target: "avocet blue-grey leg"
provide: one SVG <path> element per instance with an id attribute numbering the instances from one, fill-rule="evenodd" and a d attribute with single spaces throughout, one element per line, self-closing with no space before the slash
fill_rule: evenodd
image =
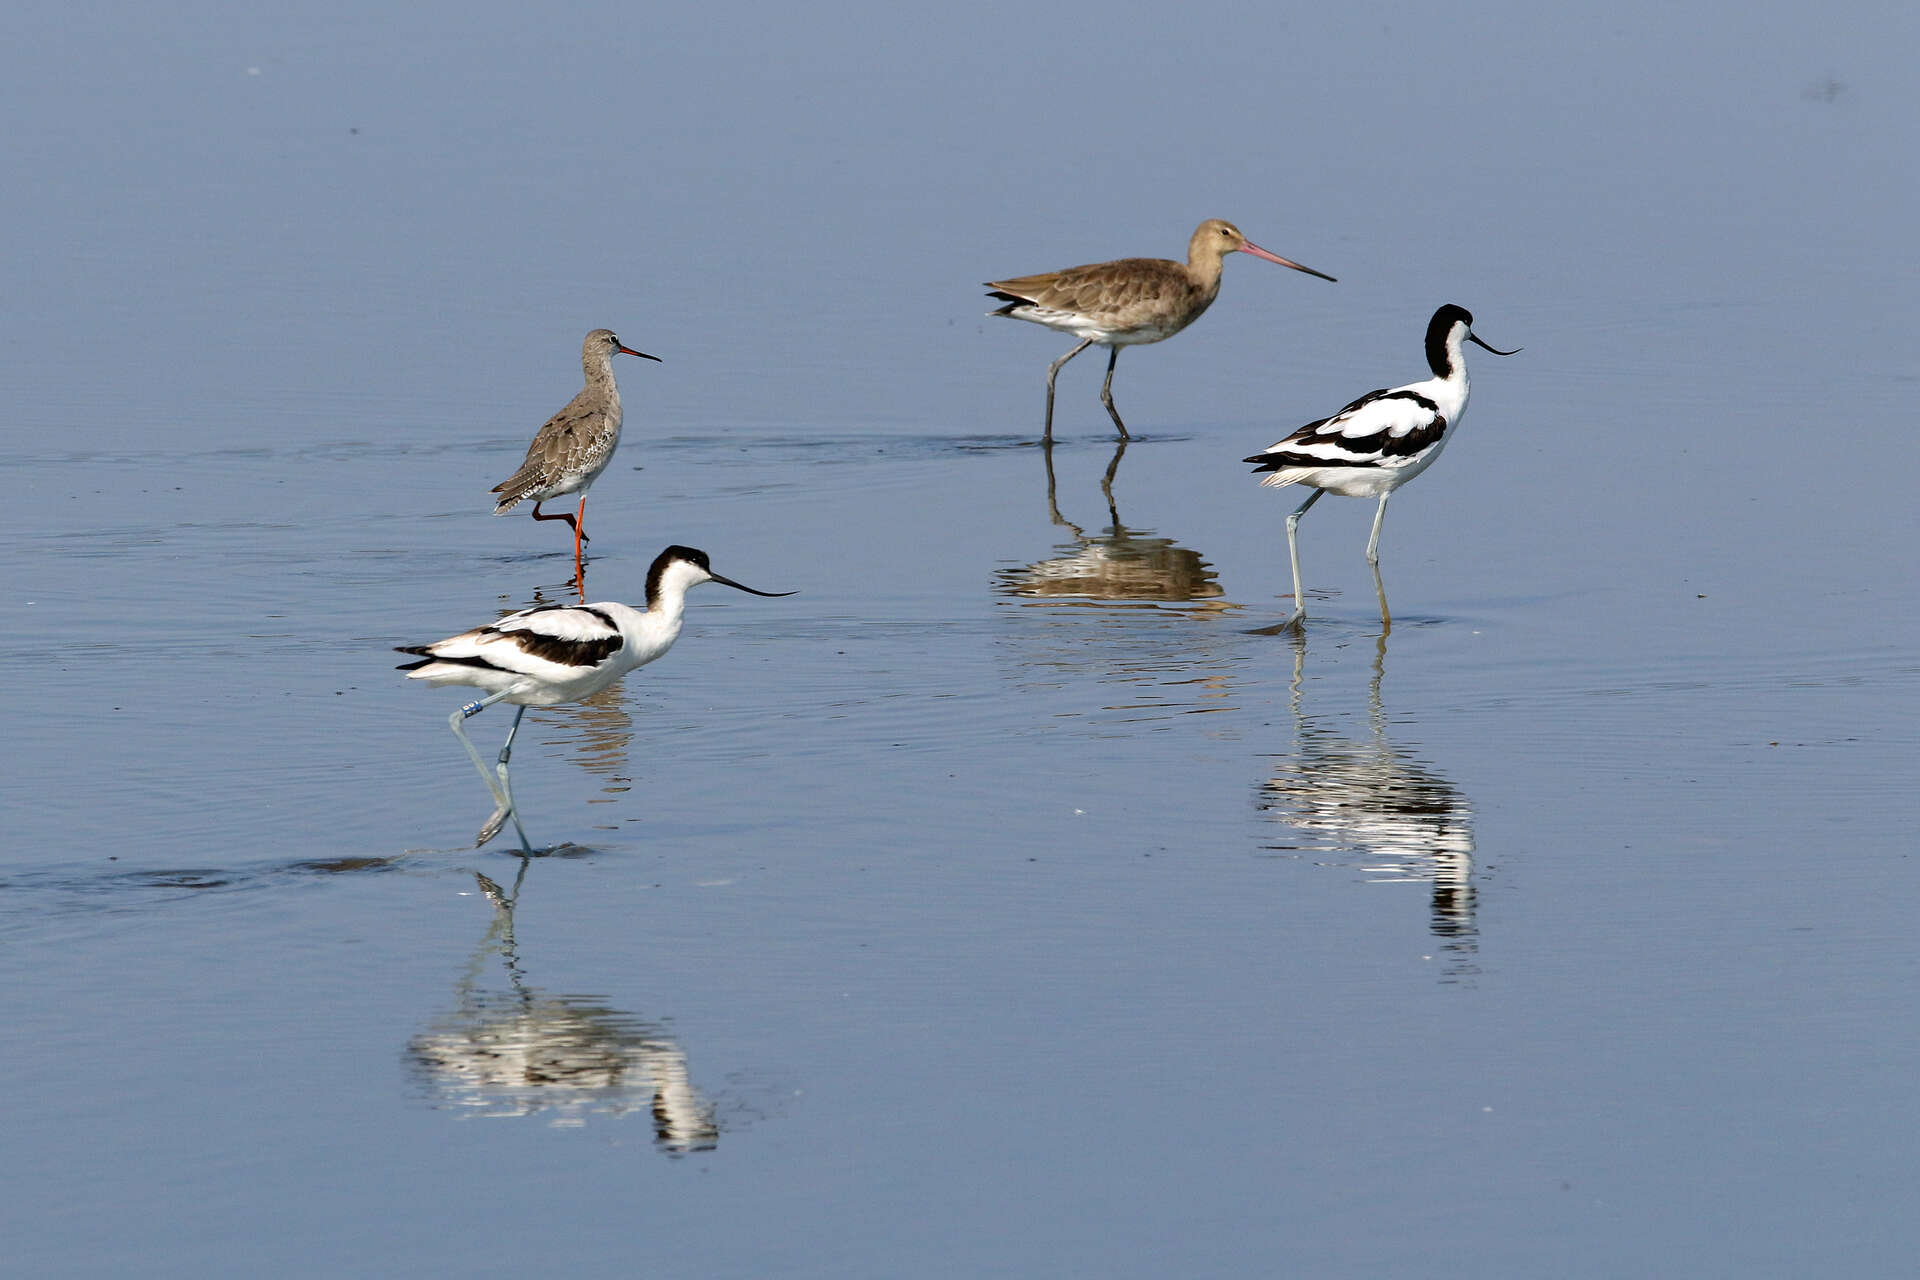
<path id="1" fill-rule="evenodd" d="M 1491 347 L 1472 332 L 1472 315 L 1451 303 L 1436 310 L 1428 324 L 1424 348 L 1433 377 L 1398 387 L 1369 392 L 1330 416 L 1302 426 L 1266 450 L 1247 458 L 1267 486 L 1307 485 L 1317 491 L 1288 521 L 1291 552 L 1296 521 L 1322 491 L 1355 498 L 1378 497 L 1378 504 L 1365 554 L 1373 571 L 1383 624 L 1391 623 L 1378 566 L 1378 547 L 1388 496 L 1429 468 L 1458 427 L 1468 402 L 1469 385 L 1463 347 L 1468 341 L 1500 356 L 1515 354 Z M 1293 562 L 1296 597 L 1302 592 L 1296 551 Z"/>
<path id="2" fill-rule="evenodd" d="M 1289 554 L 1294 586 L 1295 611 L 1281 628 L 1305 622 L 1304 593 L 1297 546 L 1297 528 L 1301 519 L 1325 491 L 1316 488 L 1301 505 L 1286 518 Z"/>
<path id="3" fill-rule="evenodd" d="M 1392 489 L 1382 493 L 1380 497 L 1366 550 L 1366 557 L 1370 565 L 1378 565 L 1378 546 L 1387 503 L 1392 493 Z"/>
<path id="4" fill-rule="evenodd" d="M 1379 567 L 1378 546 L 1385 512 L 1392 490 L 1381 493 L 1366 553 L 1374 581 L 1384 629 L 1390 629 L 1391 620 Z"/>
<path id="5" fill-rule="evenodd" d="M 1110 348 L 1110 358 L 1101 396 L 1102 401 L 1115 424 L 1122 439 L 1130 438 L 1130 434 L 1116 409 L 1111 393 L 1111 385 L 1119 349 L 1117 345 Z"/>
<path id="6" fill-rule="evenodd" d="M 1062 366 L 1083 351 L 1094 342 L 1089 337 L 1051 364 L 1048 371 L 1046 412 L 1043 439 L 1050 441 L 1055 395 L 1055 383 L 1058 373 Z"/>
<path id="7" fill-rule="evenodd" d="M 495 802 L 496 808 L 476 837 L 475 847 L 482 847 L 497 835 L 508 817 L 512 817 L 524 848 L 531 850 L 531 846 L 515 812 L 505 778 L 505 748 L 499 763 L 499 781 L 497 785 L 495 772 L 488 769 L 474 745 L 462 727 L 462 722 L 508 695 L 503 691 L 464 705 L 450 716 L 449 724 L 476 767 Z M 514 724 L 516 730 L 525 706 L 518 708 Z M 510 747 L 512 735 L 510 731 L 508 742 Z"/>
<path id="8" fill-rule="evenodd" d="M 497 759 L 496 769 L 500 785 L 500 806 L 484 825 L 476 838 L 476 847 L 482 847 L 496 835 L 507 818 L 512 817 L 524 851 L 531 854 L 532 848 L 517 813 L 517 806 L 512 799 L 508 766 L 513 742 L 526 709 L 524 705 L 517 708 L 514 720 Z"/>
<path id="9" fill-rule="evenodd" d="M 477 749 L 465 733 L 461 723 L 507 696 L 504 691 L 464 705 L 449 716 L 449 726 L 468 754 L 497 804 L 504 805 L 505 799 L 496 784 L 493 772 L 485 765 Z"/>

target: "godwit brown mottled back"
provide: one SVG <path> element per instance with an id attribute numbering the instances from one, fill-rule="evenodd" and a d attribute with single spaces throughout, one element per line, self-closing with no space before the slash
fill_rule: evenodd
<path id="1" fill-rule="evenodd" d="M 1129 435 L 1111 397 L 1111 379 L 1120 346 L 1160 342 L 1188 326 L 1212 304 L 1220 289 L 1224 256 L 1237 250 L 1331 281 L 1335 278 L 1269 252 L 1251 242 L 1236 226 L 1219 218 L 1201 223 L 1190 239 L 1187 263 L 1147 258 L 1128 258 L 987 283 L 991 295 L 1008 303 L 991 314 L 1022 319 L 1081 337 L 1080 344 L 1050 365 L 1044 438 L 1050 440 L 1055 380 L 1061 366 L 1092 344 L 1107 345 L 1112 350 L 1101 398 L 1122 437 Z"/>

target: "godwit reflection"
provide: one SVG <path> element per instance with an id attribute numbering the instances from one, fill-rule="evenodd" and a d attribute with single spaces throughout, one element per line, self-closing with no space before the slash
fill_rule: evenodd
<path id="1" fill-rule="evenodd" d="M 1261 784 L 1257 804 L 1295 833 L 1287 842 L 1267 845 L 1271 849 L 1345 861 L 1351 857 L 1369 880 L 1381 883 L 1426 883 L 1432 885 L 1430 929 L 1448 960 L 1447 978 L 1456 981 L 1473 975 L 1477 945 L 1473 867 L 1474 841 L 1472 810 L 1466 798 L 1432 768 L 1389 740 L 1381 690 L 1387 638 L 1379 635 L 1369 688 L 1368 733 L 1363 739 L 1347 737 L 1302 710 L 1305 639 L 1296 635 L 1294 670 L 1289 702 L 1295 725 L 1294 750 L 1273 757 L 1273 775 Z"/>
<path id="2" fill-rule="evenodd" d="M 1130 530 L 1120 521 L 1112 485 L 1128 443 L 1121 439 L 1101 481 L 1110 522 L 1106 532 L 1090 535 L 1059 512 L 1052 442 L 1043 442 L 1049 515 L 1053 524 L 1069 530 L 1075 540 L 1058 548 L 1063 554 L 1018 568 L 998 571 L 997 589 L 1008 596 L 1047 601 L 1106 601 L 1156 603 L 1188 603 L 1218 599 L 1223 594 L 1213 570 L 1198 553 L 1145 530 Z"/>
<path id="3" fill-rule="evenodd" d="M 555 1126 L 582 1126 L 592 1115 L 622 1116 L 643 1108 L 651 1111 L 656 1144 L 672 1156 L 715 1148 L 719 1131 L 712 1106 L 690 1082 L 685 1053 L 663 1027 L 606 1005 L 600 996 L 550 994 L 528 984 L 514 934 L 514 909 L 529 861 L 524 857 L 511 894 L 478 872 L 476 878 L 494 910 L 492 924 L 456 989 L 457 1005 L 409 1042 L 408 1057 L 415 1074 L 441 1103 L 491 1117 L 546 1115 Z M 493 955 L 500 956 L 508 982 L 506 988 L 488 987 L 483 978 Z"/>

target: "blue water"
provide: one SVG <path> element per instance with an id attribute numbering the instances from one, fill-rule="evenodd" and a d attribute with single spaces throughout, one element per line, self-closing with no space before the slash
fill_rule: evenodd
<path id="1" fill-rule="evenodd" d="M 1916 516 L 1900 462 L 1916 378 L 1906 241 L 1918 213 L 1912 12 L 1487 5 L 1301 13 L 1106 7 L 518 12 L 346 5 L 316 12 L 18 6 L 0 19 L 10 260 L 0 321 L 9 718 L 0 969 L 8 988 L 0 1226 L 20 1274 L 1141 1275 L 1898 1275 L 1911 1264 L 1914 949 Z M 628 432 L 589 504 L 591 597 L 638 600 L 652 555 L 679 542 L 783 601 L 698 589 L 679 648 L 590 704 L 528 713 L 514 782 L 541 859 L 468 846 L 492 803 L 444 725 L 459 696 L 405 683 L 391 651 L 569 593 L 565 529 L 490 516 L 488 491 L 576 386 L 579 336 L 599 324 L 666 362 L 620 366 Z M 1472 351 L 1473 407 L 1442 461 L 1393 501 L 1381 548 L 1395 626 L 1383 636 L 1362 552 L 1372 504 L 1326 500 L 1301 525 L 1311 618 L 1303 639 L 1259 633 L 1290 608 L 1282 519 L 1299 498 L 1263 491 L 1237 460 L 1366 390 L 1418 378 L 1425 317 L 1451 300 L 1512 360 Z M 1125 354 L 1114 392 L 1138 438 L 1117 452 L 1091 355 L 1063 371 L 1053 455 L 1036 449 L 1045 367 L 1071 340 L 987 316 L 979 281 L 1127 254 L 1175 255 L 1206 216 L 1341 278 L 1336 286 L 1234 257 L 1220 302 L 1185 335 Z M 467 726 L 490 752 L 510 718 L 496 709 Z"/>

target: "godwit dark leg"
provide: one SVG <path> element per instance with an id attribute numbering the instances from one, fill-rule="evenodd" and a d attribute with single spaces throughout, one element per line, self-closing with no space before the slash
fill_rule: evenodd
<path id="1" fill-rule="evenodd" d="M 1049 368 L 1047 383 L 1047 398 L 1045 424 L 1043 439 L 1050 442 L 1055 394 L 1055 380 L 1061 367 L 1092 344 L 1093 340 L 1089 338 L 1084 340 L 1070 351 L 1052 363 Z"/>
<path id="2" fill-rule="evenodd" d="M 1118 353 L 1118 345 L 1110 348 L 1110 360 L 1101 396 L 1102 401 L 1107 409 L 1119 432 L 1120 437 L 1124 439 L 1130 438 L 1130 434 L 1115 407 L 1111 392 L 1111 384 Z"/>

